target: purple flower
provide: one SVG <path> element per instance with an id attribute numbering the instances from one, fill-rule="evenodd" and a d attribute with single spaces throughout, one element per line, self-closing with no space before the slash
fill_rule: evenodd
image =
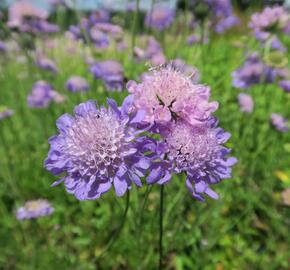
<path id="1" fill-rule="evenodd" d="M 47 200 L 43 199 L 37 199 L 39 200 L 28 201 L 21 207 L 17 209 L 16 218 L 19 220 L 30 219 L 34 219 L 40 217 L 51 215 L 54 211 L 54 209 Z"/>
<path id="2" fill-rule="evenodd" d="M 3 118 L 7 118 L 13 115 L 14 113 L 14 111 L 10 109 L 5 106 L 0 106 L 0 120 L 5 119 Z"/>
<path id="3" fill-rule="evenodd" d="M 263 63 L 260 60 L 257 54 L 253 54 L 251 55 L 250 55 L 242 66 L 232 73 L 233 81 L 232 83 L 234 87 L 239 88 L 249 88 L 250 86 L 264 82 L 268 83 L 272 83 L 275 79 L 276 73 L 275 75 L 275 70 L 267 66 Z"/>
<path id="4" fill-rule="evenodd" d="M 127 84 L 128 91 L 134 95 L 134 103 L 137 108 L 145 110 L 146 114 L 145 120 L 150 123 L 157 122 L 166 122 L 174 120 L 176 117 L 180 117 L 192 124 L 203 123 L 218 107 L 218 102 L 209 102 L 210 92 L 210 88 L 204 85 L 193 83 L 191 78 L 176 70 L 170 65 L 166 65 L 151 69 L 149 74 L 144 75 L 140 84 L 138 84 L 134 81 L 129 81 Z"/>
<path id="5" fill-rule="evenodd" d="M 279 82 L 279 86 L 286 92 L 289 92 L 290 94 L 290 80 L 283 80 Z"/>
<path id="6" fill-rule="evenodd" d="M 231 15 L 225 18 L 220 20 L 215 26 L 215 31 L 218 33 L 222 33 L 236 25 L 237 25 L 241 22 L 240 21 L 236 16 Z"/>
<path id="7" fill-rule="evenodd" d="M 1 41 L 0 42 L 0 53 L 5 53 L 7 51 L 7 47 L 5 43 Z"/>
<path id="8" fill-rule="evenodd" d="M 98 10 L 91 14 L 89 18 L 90 24 L 93 25 L 97 23 L 104 22 L 108 22 L 110 20 L 110 16 L 107 10 L 101 9 L 99 10 Z"/>
<path id="9" fill-rule="evenodd" d="M 145 19 L 145 25 L 148 27 L 153 28 L 159 31 L 162 31 L 167 28 L 171 25 L 174 19 L 175 14 L 173 10 L 164 5 L 154 5 L 152 12 L 151 10 L 147 12 Z"/>
<path id="10" fill-rule="evenodd" d="M 51 85 L 44 81 L 37 81 L 33 86 L 32 90 L 27 99 L 28 103 L 29 106 L 33 108 L 45 108 L 49 106 L 52 101 L 59 103 L 64 101 L 64 97 L 62 96 L 54 90 L 53 89 Z"/>
<path id="11" fill-rule="evenodd" d="M 100 31 L 96 26 L 91 28 L 89 34 L 90 32 L 90 37 L 96 48 L 106 48 L 110 45 L 110 41 L 108 35 L 101 31 Z"/>
<path id="12" fill-rule="evenodd" d="M 252 98 L 251 96 L 244 93 L 240 93 L 238 96 L 238 100 L 240 107 L 240 111 L 243 112 L 250 113 L 252 112 L 254 107 L 254 103 Z"/>
<path id="13" fill-rule="evenodd" d="M 275 113 L 271 114 L 271 122 L 275 129 L 281 132 L 288 132 L 289 130 L 288 120 L 279 114 Z"/>
<path id="14" fill-rule="evenodd" d="M 55 175 L 66 173 L 66 176 L 55 182 L 54 185 L 64 182 L 67 191 L 75 195 L 78 200 L 93 200 L 99 198 L 103 193 L 108 192 L 113 185 L 117 196 L 122 196 L 127 190 L 131 188 L 133 183 L 140 187 L 142 184 L 140 178 L 145 176 L 146 172 L 150 165 L 150 159 L 143 154 L 150 148 L 152 140 L 146 137 L 139 135 L 141 131 L 136 129 L 136 125 L 141 121 L 144 115 L 143 111 L 132 111 L 132 97 L 128 96 L 122 105 L 119 109 L 114 100 L 108 99 L 109 108 L 102 107 L 97 108 L 95 102 L 91 101 L 86 102 L 79 105 L 74 109 L 75 117 L 65 114 L 57 120 L 57 125 L 59 134 L 50 138 L 49 142 L 51 147 L 47 158 L 45 164 L 46 169 Z"/>
<path id="15" fill-rule="evenodd" d="M 84 92 L 89 90 L 89 86 L 85 78 L 77 76 L 71 76 L 66 83 L 65 87 L 70 91 L 73 92 Z"/>
<path id="16" fill-rule="evenodd" d="M 167 173 L 162 172 L 162 167 L 153 165 L 147 180 L 148 184 L 157 183 L 162 184 L 167 183 L 170 179 L 170 171 L 177 174 L 185 172 L 187 176 L 186 185 L 194 197 L 199 200 L 204 201 L 202 194 L 204 193 L 217 200 L 218 196 L 209 186 L 218 183 L 223 179 L 231 177 L 231 168 L 238 160 L 233 157 L 227 157 L 230 151 L 222 145 L 230 138 L 230 134 L 226 132 L 222 129 L 217 127 L 217 121 L 211 117 L 206 122 L 200 125 L 191 125 L 187 122 L 180 119 L 166 127 L 166 131 L 162 133 L 164 139 L 163 152 L 170 165 L 167 165 L 168 171 Z M 161 171 L 163 177 L 160 178 Z"/>
<path id="17" fill-rule="evenodd" d="M 36 65 L 40 68 L 46 71 L 49 71 L 53 73 L 57 73 L 58 71 L 58 69 L 56 65 L 53 61 L 53 60 L 47 58 L 41 57 L 39 57 L 36 61 Z"/>
<path id="18" fill-rule="evenodd" d="M 184 74 L 190 77 L 193 83 L 198 83 L 200 79 L 200 74 L 197 68 L 194 67 L 186 64 L 185 63 L 182 59 L 176 58 L 178 59 L 173 60 L 171 63 L 174 68 Z"/>
<path id="19" fill-rule="evenodd" d="M 277 7 L 267 7 L 260 13 L 254 13 L 251 18 L 251 20 L 249 24 L 249 27 L 253 29 L 256 34 L 256 35 L 260 36 L 264 34 L 270 33 L 274 33 L 278 30 L 283 30 L 283 29 L 289 22 L 289 16 L 286 10 L 282 7 L 275 6 Z"/>
<path id="20" fill-rule="evenodd" d="M 108 90 L 115 90 L 120 91 L 123 89 L 124 73 L 122 65 L 118 62 L 113 60 L 106 60 L 108 61 L 99 62 L 91 66 L 90 69 L 91 73 L 93 74 L 95 79 L 100 79 L 104 81 L 105 85 Z"/>

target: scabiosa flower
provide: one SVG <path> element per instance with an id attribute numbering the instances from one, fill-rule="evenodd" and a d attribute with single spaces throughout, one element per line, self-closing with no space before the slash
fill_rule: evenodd
<path id="1" fill-rule="evenodd" d="M 195 67 L 185 64 L 185 63 L 182 59 L 176 58 L 178 59 L 174 59 L 171 63 L 173 67 L 191 78 L 192 82 L 197 83 L 198 83 L 200 79 L 200 75 L 199 71 Z"/>
<path id="2" fill-rule="evenodd" d="M 54 102 L 60 103 L 64 101 L 64 97 L 62 96 L 54 90 L 53 89 L 51 85 L 44 81 L 37 81 L 33 86 L 32 90 L 27 99 L 28 103 L 29 106 L 35 108 L 45 108 L 49 106 L 51 102 L 52 101 L 56 101 Z"/>
<path id="3" fill-rule="evenodd" d="M 91 101 L 86 102 L 79 105 L 74 109 L 75 117 L 65 114 L 57 120 L 57 125 L 59 134 L 50 138 L 49 142 L 51 147 L 47 158 L 45 164 L 46 169 L 55 175 L 66 173 L 66 176 L 53 184 L 54 185 L 64 182 L 67 191 L 75 195 L 78 200 L 91 200 L 99 198 L 100 196 L 114 186 L 117 196 L 121 196 L 135 183 L 139 188 L 142 184 L 140 178 L 146 175 L 146 171 L 150 165 L 150 159 L 143 154 L 151 147 L 148 146 L 152 144 L 152 140 L 146 137 L 138 135 L 142 131 L 136 129 L 136 125 L 142 120 L 144 113 L 141 111 L 136 111 L 132 110 L 132 97 L 128 96 L 125 100 L 122 106 L 118 108 L 115 101 L 108 99 L 109 108 L 102 107 L 97 109 L 95 102 Z"/>
<path id="4" fill-rule="evenodd" d="M 7 118 L 13 115 L 14 113 L 14 111 L 6 107 L 7 106 L 0 105 L 0 120 L 5 119 L 3 118 Z"/>
<path id="5" fill-rule="evenodd" d="M 217 121 L 210 117 L 207 122 L 200 125 L 191 125 L 187 122 L 181 119 L 171 123 L 163 135 L 164 141 L 163 152 L 172 166 L 167 167 L 177 174 L 185 172 L 187 176 L 186 185 L 194 197 L 199 200 L 204 201 L 203 193 L 217 200 L 218 196 L 210 187 L 211 184 L 216 184 L 223 179 L 231 177 L 231 167 L 238 161 L 233 157 L 228 157 L 230 150 L 222 145 L 229 139 L 230 134 L 217 127 Z M 163 184 L 170 180 L 168 176 L 160 182 L 160 174 L 162 171 L 162 167 L 152 165 L 152 169 L 147 179 L 149 184 L 156 183 Z"/>
<path id="6" fill-rule="evenodd" d="M 93 74 L 95 79 L 100 79 L 104 81 L 105 85 L 108 90 L 115 90 L 120 91 L 123 89 L 124 73 L 122 65 L 118 62 L 113 60 L 106 60 L 108 61 L 99 62 L 91 66 L 90 69 L 91 73 Z"/>
<path id="7" fill-rule="evenodd" d="M 28 201 L 21 207 L 17 209 L 16 218 L 19 220 L 30 219 L 34 219 L 40 217 L 51 215 L 54 211 L 54 209 L 47 200 L 43 199 L 37 199 L 39 200 Z"/>
<path id="8" fill-rule="evenodd" d="M 65 87 L 70 91 L 73 92 L 84 92 L 89 90 L 89 86 L 85 78 L 78 76 L 71 76 L 66 83 Z"/>
<path id="9" fill-rule="evenodd" d="M 234 87 L 239 88 L 249 88 L 250 86 L 264 82 L 265 83 L 272 83 L 275 79 L 275 70 L 267 66 L 263 63 L 260 60 L 258 55 L 254 53 L 254 54 L 250 55 L 242 66 L 232 73 L 233 81 L 232 83 Z"/>
<path id="10" fill-rule="evenodd" d="M 240 107 L 240 111 L 243 112 L 250 113 L 252 112 L 254 107 L 254 103 L 252 97 L 249 95 L 244 93 L 240 93 L 238 96 L 238 100 Z"/>
<path id="11" fill-rule="evenodd" d="M 49 71 L 55 74 L 56 73 L 58 72 L 58 69 L 56 65 L 53 60 L 47 58 L 41 57 L 39 57 L 36 61 L 36 65 L 40 68 L 46 71 Z"/>
<path id="12" fill-rule="evenodd" d="M 134 103 L 137 108 L 145 110 L 146 114 L 145 120 L 151 123 L 158 123 L 171 121 L 178 117 L 180 117 L 192 124 L 200 123 L 206 120 L 218 107 L 218 102 L 209 102 L 210 92 L 210 88 L 204 85 L 192 83 L 191 78 L 176 70 L 170 65 L 165 65 L 151 69 L 149 73 L 143 76 L 141 83 L 139 85 L 134 81 L 129 81 L 127 84 L 128 91 L 134 95 Z"/>
<path id="13" fill-rule="evenodd" d="M 275 113 L 271 114 L 271 122 L 275 129 L 281 132 L 288 132 L 289 130 L 288 120 L 279 114 Z"/>
<path id="14" fill-rule="evenodd" d="M 286 92 L 290 93 L 290 80 L 283 80 L 279 82 L 279 86 Z"/>
<path id="15" fill-rule="evenodd" d="M 152 11 L 148 11 L 145 18 L 145 26 L 153 28 L 159 31 L 162 31 L 167 28 L 171 25 L 174 19 L 175 14 L 173 10 L 164 5 L 155 5 Z"/>

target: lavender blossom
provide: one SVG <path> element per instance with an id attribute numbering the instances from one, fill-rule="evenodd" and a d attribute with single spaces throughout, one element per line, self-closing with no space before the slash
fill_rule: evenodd
<path id="1" fill-rule="evenodd" d="M 146 116 L 144 120 L 151 123 L 162 123 L 172 121 L 177 117 L 181 117 L 193 125 L 199 123 L 206 121 L 212 112 L 214 112 L 218 107 L 218 102 L 209 102 L 210 92 L 210 88 L 204 85 L 192 83 L 191 78 L 176 70 L 170 65 L 163 66 L 151 69 L 149 73 L 144 77 L 139 85 L 134 81 L 129 81 L 127 84 L 128 91 L 134 95 L 134 103 L 137 108 L 142 109 L 146 111 Z"/>
<path id="2" fill-rule="evenodd" d="M 244 93 L 240 93 L 238 96 L 238 100 L 240 107 L 240 111 L 243 112 L 250 113 L 252 112 L 254 107 L 254 103 L 252 97 L 249 95 Z"/>
<path id="3" fill-rule="evenodd" d="M 288 120 L 279 114 L 275 113 L 274 112 L 271 116 L 271 122 L 275 129 L 281 132 L 287 132 L 289 131 L 289 127 Z"/>
<path id="4" fill-rule="evenodd" d="M 56 73 L 58 72 L 58 69 L 56 65 L 53 60 L 43 57 L 39 57 L 36 61 L 36 65 L 40 68 L 46 71 L 50 71 L 50 72 L 55 74 Z"/>
<path id="5" fill-rule="evenodd" d="M 155 5 L 153 8 L 152 13 L 151 10 L 147 12 L 145 20 L 145 25 L 148 27 L 153 28 L 159 31 L 162 31 L 167 28 L 172 24 L 175 15 L 173 10 L 164 5 Z"/>
<path id="6" fill-rule="evenodd" d="M 283 80 L 279 82 L 279 86 L 286 92 L 290 93 L 290 80 Z"/>
<path id="7" fill-rule="evenodd" d="M 89 90 L 89 86 L 85 78 L 77 76 L 71 76 L 66 83 L 65 87 L 70 91 L 73 92 L 84 92 Z"/>
<path id="8" fill-rule="evenodd" d="M 45 108 L 49 106 L 52 101 L 54 101 L 58 103 L 60 103 L 64 101 L 64 97 L 62 96 L 54 90 L 53 89 L 51 85 L 44 81 L 37 81 L 33 86 L 32 90 L 27 99 L 28 105 L 33 108 Z"/>
<path id="9" fill-rule="evenodd" d="M 5 106 L 2 106 L 1 104 L 0 109 L 0 120 L 7 118 L 13 115 L 14 113 L 14 111 L 10 109 Z"/>
<path id="10" fill-rule="evenodd" d="M 93 74 L 95 79 L 100 79 L 104 81 L 105 85 L 108 90 L 115 90 L 120 91 L 123 89 L 124 73 L 122 65 L 118 62 L 113 60 L 106 60 L 108 61 L 99 62 L 91 66 L 90 69 L 91 73 Z"/>
<path id="11" fill-rule="evenodd" d="M 47 200 L 41 199 L 37 199 L 39 200 L 28 201 L 21 207 L 17 209 L 16 218 L 19 220 L 29 219 L 33 219 L 45 216 L 51 215 L 54 211 L 54 209 Z"/>
<path id="12" fill-rule="evenodd" d="M 113 185 L 117 196 L 122 196 L 127 190 L 131 189 L 133 183 L 139 187 L 142 185 L 140 178 L 145 176 L 146 172 L 150 165 L 150 159 L 143 154 L 151 147 L 152 140 L 146 137 L 138 135 L 141 131 L 136 129 L 136 125 L 141 121 L 144 115 L 143 111 L 134 111 L 132 107 L 132 97 L 128 96 L 122 105 L 119 109 L 114 100 L 108 99 L 109 108 L 102 107 L 97 108 L 94 101 L 85 102 L 74 108 L 75 117 L 65 114 L 57 120 L 57 125 L 59 134 L 50 138 L 49 142 L 51 147 L 47 158 L 45 164 L 46 169 L 55 175 L 66 173 L 66 175 L 52 185 L 54 186 L 64 182 L 67 191 L 75 195 L 78 200 L 93 200 L 110 190 Z"/>
<path id="13" fill-rule="evenodd" d="M 227 157 L 230 151 L 222 145 L 230 138 L 230 134 L 217 127 L 218 122 L 214 118 L 209 118 L 206 122 L 201 125 L 192 126 L 187 122 L 180 119 L 166 127 L 166 131 L 163 131 L 164 144 L 161 148 L 168 161 L 172 165 L 167 165 L 167 172 L 164 174 L 164 168 L 157 163 L 155 167 L 153 166 L 147 180 L 149 184 L 155 183 L 164 184 L 170 180 L 170 173 L 173 172 L 177 174 L 185 172 L 187 176 L 186 184 L 189 190 L 196 199 L 204 201 L 203 192 L 212 198 L 217 199 L 218 195 L 210 188 L 210 185 L 219 183 L 223 179 L 231 177 L 231 168 L 238 160 L 233 157 Z"/>

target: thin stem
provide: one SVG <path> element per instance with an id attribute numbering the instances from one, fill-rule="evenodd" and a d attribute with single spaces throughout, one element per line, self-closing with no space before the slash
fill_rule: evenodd
<path id="1" fill-rule="evenodd" d="M 140 0 L 136 0 L 136 10 L 135 10 L 133 22 L 132 27 L 132 33 L 131 48 L 131 52 L 133 58 L 135 44 L 136 40 L 136 32 L 137 32 L 136 30 L 139 18 L 139 10 Z"/>
<path id="2" fill-rule="evenodd" d="M 159 228 L 159 270 L 162 270 L 163 250 L 163 212 L 164 208 L 163 204 L 164 200 L 164 185 L 161 185 L 160 190 L 160 205 Z"/>
<path id="3" fill-rule="evenodd" d="M 126 204 L 122 219 L 120 224 L 118 228 L 113 234 L 113 235 L 110 239 L 108 243 L 105 247 L 102 252 L 96 259 L 100 259 L 113 245 L 119 237 L 125 223 L 129 207 L 130 203 L 130 193 L 128 189 L 126 196 Z"/>

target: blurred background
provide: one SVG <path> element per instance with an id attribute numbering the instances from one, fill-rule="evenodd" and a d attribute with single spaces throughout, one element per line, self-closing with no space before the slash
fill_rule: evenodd
<path id="1" fill-rule="evenodd" d="M 127 1 L 117 0 L 0 0 L 0 269 L 42 269 L 74 269 L 78 270 L 101 269 L 158 269 L 158 228 L 159 194 L 158 185 L 133 187 L 127 217 L 123 220 L 126 203 L 126 197 L 116 197 L 113 190 L 94 201 L 78 201 L 73 195 L 66 192 L 64 186 L 50 187 L 56 178 L 44 169 L 43 163 L 49 150 L 48 139 L 58 132 L 54 122 L 64 113 L 71 113 L 77 104 L 92 99 L 104 106 L 108 97 L 115 99 L 119 105 L 128 94 L 126 84 L 129 80 L 142 81 L 149 67 L 170 63 L 177 69 L 211 88 L 212 94 L 211 100 L 218 101 L 220 105 L 216 113 L 221 127 L 232 134 L 227 146 L 238 160 L 231 177 L 213 188 L 220 196 L 219 201 L 208 198 L 203 203 L 192 198 L 185 185 L 185 175 L 175 176 L 165 188 L 164 215 L 164 269 L 213 269 L 217 270 L 264 269 L 290 269 L 290 238 L 289 234 L 290 216 L 290 137 L 289 133 L 290 105 L 290 73 L 289 69 L 290 29 L 289 9 L 290 1 L 251 0 L 170 0 L 166 1 L 148 0 Z"/>

